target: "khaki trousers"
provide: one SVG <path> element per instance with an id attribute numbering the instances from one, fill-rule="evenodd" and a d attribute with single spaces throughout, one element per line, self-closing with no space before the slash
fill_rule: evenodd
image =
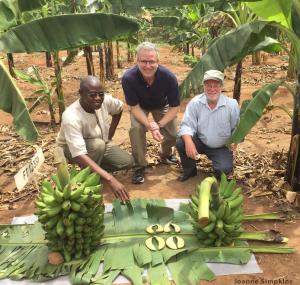
<path id="1" fill-rule="evenodd" d="M 111 142 L 106 143 L 101 139 L 95 138 L 97 139 L 86 139 L 85 142 L 89 157 L 95 161 L 99 166 L 108 171 L 114 171 L 124 169 L 133 168 L 133 157 L 123 150 L 118 146 Z M 75 163 L 72 158 L 71 154 L 67 145 L 64 148 L 64 153 L 66 157 L 71 163 Z"/>
<path id="2" fill-rule="evenodd" d="M 132 151 L 133 159 L 134 157 L 135 166 L 140 167 L 147 166 L 147 162 L 145 157 L 146 153 L 146 132 L 147 130 L 143 124 L 136 120 L 134 116 L 130 114 L 131 123 L 131 127 L 129 131 L 129 135 L 131 143 Z M 176 119 L 171 121 L 160 130 L 164 138 L 164 139 L 161 145 L 161 157 L 166 157 L 172 154 L 172 147 L 175 145 L 177 132 L 176 127 Z M 168 110 L 168 106 L 159 109 L 151 110 L 146 110 L 142 109 L 142 110 L 148 118 L 149 113 L 151 113 L 155 121 L 157 122 L 165 115 Z"/>

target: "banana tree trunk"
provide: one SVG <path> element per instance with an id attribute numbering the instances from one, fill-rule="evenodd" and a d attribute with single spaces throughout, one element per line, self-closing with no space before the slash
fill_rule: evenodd
<path id="1" fill-rule="evenodd" d="M 53 52 L 54 65 L 54 69 L 56 78 L 56 90 L 58 101 L 59 113 L 60 123 L 62 118 L 62 113 L 64 112 L 65 108 L 64 100 L 64 96 L 62 86 L 62 73 L 61 75 L 62 70 L 59 61 L 59 52 L 55 51 L 56 52 Z"/>
<path id="2" fill-rule="evenodd" d="M 252 65 L 259 65 L 261 64 L 261 60 L 260 51 L 257 51 L 253 53 L 252 56 Z"/>
<path id="3" fill-rule="evenodd" d="M 236 99 L 239 104 L 240 100 L 241 86 L 242 68 L 242 61 L 238 62 L 238 63 L 236 67 L 235 80 L 233 95 L 233 99 Z"/>
<path id="4" fill-rule="evenodd" d="M 72 0 L 71 3 L 72 12 L 73 14 L 77 12 L 77 5 L 76 0 Z"/>
<path id="5" fill-rule="evenodd" d="M 293 191 L 300 192 L 300 153 L 299 149 L 300 145 L 299 143 L 300 139 L 300 66 L 299 66 L 297 74 L 296 91 L 296 95 L 294 99 L 294 111 L 293 116 L 292 133 L 290 147 L 288 155 L 288 159 L 286 175 L 286 179 L 291 186 Z"/>
<path id="6" fill-rule="evenodd" d="M 119 41 L 116 41 L 116 45 L 117 59 L 117 68 L 122 68 L 122 64 L 121 59 L 119 45 Z"/>
<path id="7" fill-rule="evenodd" d="M 134 54 L 132 50 L 131 44 L 128 42 L 127 43 L 127 59 L 128 63 L 130 63 L 134 61 Z"/>
<path id="8" fill-rule="evenodd" d="M 194 47 L 193 45 L 191 48 L 191 55 L 194 57 L 195 56 Z"/>
<path id="9" fill-rule="evenodd" d="M 50 52 L 45 52 L 46 62 L 46 67 L 52 67 L 53 65 L 52 61 L 51 54 Z"/>
<path id="10" fill-rule="evenodd" d="M 14 61 L 13 54 L 11 53 L 7 53 L 7 57 L 9 70 L 11 76 L 15 78 L 17 78 L 15 73 L 14 70 Z"/>
<path id="11" fill-rule="evenodd" d="M 52 128 L 54 128 L 56 124 L 55 115 L 53 104 L 53 101 L 50 95 L 49 95 L 48 99 L 47 97 L 49 111 L 50 115 L 50 124 Z"/>
<path id="12" fill-rule="evenodd" d="M 103 48 L 101 43 L 97 48 L 99 56 L 99 78 L 102 84 L 104 84 L 105 78 L 105 74 L 104 61 Z"/>
<path id="13" fill-rule="evenodd" d="M 190 51 L 189 43 L 186 43 L 186 54 L 189 55 L 190 54 L 189 50 Z"/>
<path id="14" fill-rule="evenodd" d="M 113 57 L 112 42 L 107 42 L 105 45 L 105 59 L 106 73 L 106 77 L 108 80 L 112 80 L 114 77 L 114 68 Z"/>
<path id="15" fill-rule="evenodd" d="M 93 63 L 93 61 L 92 48 L 90 46 L 86 46 L 85 48 L 84 46 L 84 53 L 86 60 L 87 71 L 88 75 L 95 75 L 95 71 Z"/>

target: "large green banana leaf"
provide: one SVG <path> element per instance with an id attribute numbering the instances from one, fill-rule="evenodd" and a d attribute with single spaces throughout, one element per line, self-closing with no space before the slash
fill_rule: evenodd
<path id="1" fill-rule="evenodd" d="M 241 113 L 239 125 L 229 140 L 228 144 L 235 143 L 240 143 L 260 118 L 271 97 L 274 95 L 278 88 L 283 82 L 279 82 L 277 83 L 267 84 L 260 89 L 256 91 L 253 95 L 254 98 L 251 101 L 247 103 L 245 110 Z"/>
<path id="2" fill-rule="evenodd" d="M 0 225 L 0 278 L 21 279 L 28 279 L 36 281 L 45 281 L 63 275 L 68 275 L 72 284 L 103 284 L 110 285 L 119 274 L 126 276 L 135 285 L 142 285 L 145 279 L 156 285 L 170 285 L 167 275 L 166 268 L 167 265 L 175 282 L 179 285 L 200 285 L 199 280 L 212 280 L 216 277 L 205 262 L 214 262 L 238 264 L 244 264 L 248 262 L 252 252 L 261 251 L 260 247 L 252 249 L 242 242 L 237 243 L 235 247 L 223 247 L 219 248 L 203 247 L 194 235 L 189 216 L 186 212 L 176 211 L 170 208 L 166 207 L 163 200 L 148 200 L 136 199 L 124 205 L 115 199 L 113 211 L 105 214 L 105 232 L 102 245 L 90 257 L 57 266 L 49 265 L 47 261 L 48 250 L 45 243 L 43 231 L 39 223 L 32 225 Z M 156 223 L 163 225 L 171 221 L 181 226 L 181 231 L 178 235 L 184 238 L 186 244 L 185 248 L 178 250 L 172 250 L 167 248 L 154 252 L 149 250 L 144 243 L 150 235 L 145 232 L 145 228 L 149 225 Z M 292 252 L 291 248 L 281 247 L 282 252 Z M 272 252 L 273 247 L 264 247 L 265 252 Z M 103 272 L 98 273 L 99 264 L 103 264 Z M 144 268 L 148 270 L 148 276 L 142 276 Z M 159 234 L 165 238 L 170 234 Z"/>
<path id="3" fill-rule="evenodd" d="M 263 21 L 256 21 L 256 22 L 245 24 L 222 36 L 211 45 L 197 64 L 182 82 L 180 86 L 182 98 L 189 97 L 191 88 L 195 92 L 199 91 L 202 85 L 202 82 L 205 71 L 211 69 L 215 69 L 223 71 L 226 67 L 230 66 L 238 62 L 251 52 L 258 49 L 258 45 L 266 40 L 266 36 L 272 32 L 269 22 Z M 261 48 L 265 48 L 267 46 L 262 45 Z"/>
<path id="4" fill-rule="evenodd" d="M 286 27 L 291 27 L 291 10 L 293 2 L 293 0 L 265 0 L 263 1 L 250 3 L 246 3 L 246 4 L 255 14 L 263 19 L 277 22 Z"/>
<path id="5" fill-rule="evenodd" d="M 33 10 L 38 9 L 46 4 L 48 2 L 45 0 L 17 0 L 18 4 L 18 7 L 20 11 L 21 12 L 29 11 Z"/>
<path id="6" fill-rule="evenodd" d="M 111 40 L 119 36 L 132 34 L 138 30 L 139 26 L 137 22 L 129 18 L 117 15 L 96 13 L 97 14 L 77 14 L 56 16 L 39 19 L 13 28 L 0 36 L 0 51 L 16 53 L 17 52 L 25 52 L 54 51 L 94 44 L 107 40 Z"/>
<path id="7" fill-rule="evenodd" d="M 13 120 L 17 133 L 25 140 L 32 142 L 36 141 L 38 134 L 36 129 L 32 121 L 27 108 L 24 100 L 20 92 L 6 68 L 0 60 L 0 109 L 6 112 L 11 113 L 14 119 Z"/>

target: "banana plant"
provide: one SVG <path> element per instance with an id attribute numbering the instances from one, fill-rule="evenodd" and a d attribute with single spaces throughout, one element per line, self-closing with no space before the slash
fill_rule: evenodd
<path id="1" fill-rule="evenodd" d="M 231 31 L 220 38 L 210 46 L 205 55 L 201 58 L 199 62 L 188 75 L 181 85 L 181 93 L 183 97 L 188 97 L 192 89 L 195 93 L 200 90 L 204 72 L 209 69 L 216 69 L 223 70 L 227 67 L 237 63 L 241 60 L 248 54 L 258 50 L 265 50 L 269 45 L 263 45 L 268 42 L 268 37 L 274 37 L 274 29 L 284 34 L 293 47 L 293 53 L 286 49 L 284 43 L 280 46 L 286 50 L 296 66 L 298 66 L 298 77 L 296 91 L 291 93 L 296 93 L 294 103 L 292 137 L 289 155 L 286 178 L 292 186 L 294 190 L 300 190 L 300 172 L 299 141 L 297 138 L 300 131 L 300 123 L 298 114 L 300 113 L 300 78 L 299 74 L 300 66 L 300 40 L 297 32 L 299 28 L 294 24 L 299 23 L 300 13 L 300 4 L 298 0 L 281 1 L 281 0 L 272 1 L 268 0 L 264 0 L 260 2 L 247 4 L 252 10 L 265 20 L 257 20 L 251 23 L 243 25 Z M 247 135 L 250 130 L 255 124 L 259 118 L 253 118 L 253 112 L 245 112 L 238 127 L 230 140 L 232 142 L 238 142 Z M 259 109 L 262 115 L 261 108 L 266 107 L 270 97 L 269 89 L 267 87 L 268 92 L 259 92 L 252 101 L 248 104 L 247 109 L 252 110 Z M 291 14 L 293 10 L 293 22 L 291 22 Z M 261 100 L 266 103 L 260 105 Z M 244 129 L 244 122 L 247 122 Z M 262 100 L 257 99 L 262 96 Z"/>
<path id="2" fill-rule="evenodd" d="M 86 45 L 96 44 L 103 41 L 134 33 L 139 29 L 139 25 L 134 20 L 121 16 L 97 13 L 98 14 L 88 14 L 66 15 L 52 16 L 32 21 L 28 23 L 17 26 L 0 35 L 0 51 L 16 53 L 19 52 L 26 52 L 30 53 L 44 51 L 58 52 L 60 50 L 69 49 Z M 9 93 L 0 93 L 1 101 L 9 100 Z M 64 103 L 63 98 L 59 97 L 60 114 L 62 114 L 64 107 Z M 56 70 L 57 82 L 61 82 L 61 70 Z M 26 109 L 22 110 L 18 110 L 18 112 L 26 112 Z"/>

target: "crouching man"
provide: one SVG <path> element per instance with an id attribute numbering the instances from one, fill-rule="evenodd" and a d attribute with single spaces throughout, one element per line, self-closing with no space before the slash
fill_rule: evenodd
<path id="1" fill-rule="evenodd" d="M 64 112 L 62 116 L 61 128 L 58 135 L 57 140 L 58 145 L 63 147 L 65 156 L 71 163 L 75 163 L 83 167 L 89 166 L 92 170 L 100 175 L 108 184 L 116 197 L 124 201 L 129 199 L 129 195 L 124 186 L 112 175 L 107 171 L 111 171 L 130 168 L 133 166 L 133 158 L 125 151 L 118 146 L 111 142 L 116 130 L 118 124 L 122 115 L 123 103 L 119 100 L 106 93 L 98 78 L 93 76 L 88 76 L 81 81 L 79 92 L 80 98 L 70 105 Z M 110 115 L 112 118 L 110 125 L 108 124 Z"/>
<path id="2" fill-rule="evenodd" d="M 221 93 L 224 79 L 224 74 L 217 70 L 210 70 L 205 72 L 203 81 L 204 93 L 196 96 L 188 103 L 179 131 L 176 146 L 179 153 L 183 170 L 183 174 L 177 178 L 182 182 L 192 177 L 197 175 L 196 162 L 196 158 L 198 154 L 205 154 L 212 162 L 215 175 L 218 179 L 221 173 L 229 174 L 233 168 L 233 152 L 236 148 L 236 144 L 232 144 L 229 148 L 225 145 L 239 122 L 239 107 L 236 100 L 225 96 Z"/>

